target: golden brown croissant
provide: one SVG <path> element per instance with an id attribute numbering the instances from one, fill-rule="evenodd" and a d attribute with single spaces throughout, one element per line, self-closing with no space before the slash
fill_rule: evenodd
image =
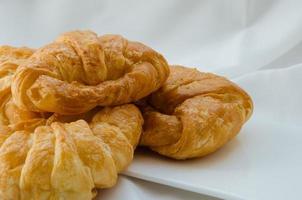
<path id="1" fill-rule="evenodd" d="M 240 130 L 242 126 L 250 117 L 253 109 L 252 101 L 248 94 L 232 82 L 222 77 L 208 73 L 202 73 L 196 70 L 178 66 L 174 66 L 170 68 L 170 75 L 165 83 L 159 90 L 152 94 L 147 98 L 148 106 L 144 105 L 143 114 L 145 122 L 144 129 L 140 143 L 142 145 L 148 146 L 153 150 L 163 155 L 177 159 L 184 159 L 203 156 L 215 151 L 226 143 L 236 135 Z"/>
<path id="2" fill-rule="evenodd" d="M 133 104 L 129 104 L 110 108 L 106 108 L 95 114 L 89 125 L 85 120 L 80 120 L 70 123 L 54 122 L 50 125 L 37 127 L 34 132 L 26 131 L 18 131 L 13 133 L 1 144 L 0 153 L 0 199 L 6 200 L 53 199 L 82 200 L 91 200 L 95 195 L 95 188 L 101 188 L 110 187 L 115 184 L 117 177 L 117 173 L 124 169 L 131 162 L 133 155 L 133 150 L 137 144 L 140 136 L 143 120 L 140 111 Z"/>
<path id="3" fill-rule="evenodd" d="M 8 46 L 0 46 L 0 126 L 9 126 L 14 129 L 21 129 L 27 126 L 31 126 L 31 125 L 35 126 L 41 124 L 43 120 L 41 114 L 36 113 L 20 109 L 13 102 L 11 95 L 11 86 L 12 78 L 18 66 L 22 63 L 29 57 L 33 54 L 33 50 L 25 47 L 19 48 Z"/>
<path id="4" fill-rule="evenodd" d="M 114 35 L 107 35 L 99 37 L 94 33 L 89 31 L 75 31 L 63 34 L 54 42 L 38 50 L 24 63 L 18 69 L 12 85 L 12 93 L 16 104 L 22 108 L 33 111 L 45 111 L 68 115 L 74 114 L 83 113 L 93 108 L 98 105 L 102 106 L 117 105 L 132 102 L 148 95 L 159 88 L 165 81 L 169 73 L 169 68 L 166 61 L 160 54 L 148 47 L 140 43 L 129 41 L 120 36 Z"/>

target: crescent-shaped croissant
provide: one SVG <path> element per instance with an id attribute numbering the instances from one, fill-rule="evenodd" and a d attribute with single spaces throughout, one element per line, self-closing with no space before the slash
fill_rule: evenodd
<path id="1" fill-rule="evenodd" d="M 148 47 L 140 43 L 129 41 L 120 36 L 114 35 L 107 35 L 98 37 L 95 33 L 88 31 L 75 31 L 63 34 L 54 42 L 39 49 L 24 63 L 19 67 L 13 81 L 12 88 L 12 93 L 16 104 L 20 107 L 27 110 L 40 112 L 45 111 L 68 115 L 83 113 L 97 106 L 106 106 L 117 105 L 132 102 L 138 100 L 156 90 L 164 83 L 169 73 L 169 68 L 165 59 L 160 54 Z"/>
<path id="2" fill-rule="evenodd" d="M 83 120 L 79 120 L 71 123 L 59 122 L 53 122 L 49 125 L 41 126 L 37 127 L 34 132 L 25 130 L 12 133 L 9 137 L 0 144 L 0 199 L 6 200 L 53 199 L 91 200 L 96 194 L 95 188 L 104 188 L 113 186 L 117 178 L 117 173 L 124 169 L 131 161 L 133 157 L 133 151 L 139 140 L 143 121 L 141 114 L 137 107 L 130 104 L 109 108 L 105 108 L 95 114 L 89 124 Z"/>
<path id="3" fill-rule="evenodd" d="M 177 159 L 184 159 L 204 156 L 215 151 L 226 143 L 236 135 L 240 130 L 242 126 L 250 117 L 253 109 L 252 101 L 248 94 L 235 84 L 225 78 L 213 74 L 200 72 L 196 70 L 178 66 L 174 66 L 170 68 L 170 75 L 165 83 L 159 90 L 152 94 L 147 99 L 147 105 L 142 105 L 143 114 L 145 122 L 141 139 L 140 144 L 149 147 L 160 154 Z"/>

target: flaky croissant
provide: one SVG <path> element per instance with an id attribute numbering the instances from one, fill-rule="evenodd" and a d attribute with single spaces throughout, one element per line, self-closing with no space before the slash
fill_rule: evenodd
<path id="1" fill-rule="evenodd" d="M 129 41 L 120 36 L 114 35 L 107 35 L 98 37 L 95 33 L 88 31 L 76 31 L 63 34 L 54 42 L 38 50 L 23 64 L 18 69 L 12 85 L 12 93 L 16 104 L 20 107 L 28 110 L 41 112 L 45 111 L 68 115 L 83 113 L 97 106 L 106 106 L 117 105 L 132 102 L 148 95 L 159 88 L 165 81 L 169 73 L 169 68 L 166 61 L 160 54 L 148 47 L 140 43 Z"/>
<path id="2" fill-rule="evenodd" d="M 147 99 L 147 104 L 142 105 L 143 114 L 145 122 L 141 139 L 140 144 L 149 147 L 160 154 L 177 159 L 184 159 L 204 156 L 215 151 L 226 143 L 236 135 L 240 130 L 242 126 L 250 117 L 253 109 L 252 101 L 248 94 L 235 84 L 224 78 L 213 74 L 200 72 L 196 70 L 178 66 L 172 66 L 170 69 L 170 75 L 164 85 L 159 90 L 152 94 Z"/>
<path id="3" fill-rule="evenodd" d="M 131 162 L 133 155 L 133 151 L 139 140 L 143 121 L 140 111 L 133 104 L 129 104 L 111 108 L 106 108 L 95 114 L 92 120 L 89 124 L 83 120 L 79 120 L 71 123 L 55 122 L 45 126 L 39 126 L 34 132 L 28 131 L 18 131 L 13 133 L 1 144 L 0 153 L 0 199 L 7 200 L 51 199 L 84 200 L 91 200 L 95 195 L 95 188 L 101 188 L 110 187 L 115 184 L 117 177 L 117 173 L 124 169 Z"/>
<path id="4" fill-rule="evenodd" d="M 29 57 L 31 56 L 34 51 L 31 49 L 25 47 L 19 48 L 8 46 L 0 46 L 0 126 L 8 126 L 14 130 L 18 130 L 26 127 L 24 126 L 35 126 L 43 124 L 42 114 L 36 113 L 18 108 L 13 102 L 11 94 L 11 86 L 12 78 L 18 66 L 22 63 Z M 7 128 L 2 127 L 3 130 Z"/>

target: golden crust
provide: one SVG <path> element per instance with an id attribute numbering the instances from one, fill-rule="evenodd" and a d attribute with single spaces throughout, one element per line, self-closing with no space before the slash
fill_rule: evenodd
<path id="1" fill-rule="evenodd" d="M 240 130 L 242 126 L 250 117 L 253 109 L 252 101 L 248 94 L 235 84 L 224 78 L 213 74 L 200 72 L 196 70 L 178 66 L 169 67 L 171 72 L 166 82 L 159 90 L 149 96 L 147 99 L 148 104 L 142 106 L 143 114 L 145 120 L 144 129 L 140 143 L 142 145 L 148 146 L 155 151 L 166 156 L 177 159 L 184 159 L 203 156 L 215 151 L 226 143 L 236 135 Z"/>
<path id="2" fill-rule="evenodd" d="M 17 68 L 21 64 L 33 54 L 34 50 L 24 47 L 19 48 L 8 46 L 0 46 L 0 125 L 2 129 L 7 130 L 7 133 L 0 133 L 6 135 L 14 130 L 33 130 L 37 126 L 41 125 L 45 123 L 44 119 L 40 113 L 36 113 L 18 108 L 13 102 L 11 94 L 11 86 L 12 78 Z M 3 126 L 8 126 L 4 128 Z"/>
<path id="3" fill-rule="evenodd" d="M 0 46 L 0 126 L 8 126 L 10 129 L 15 130 L 33 129 L 35 127 L 44 123 L 46 121 L 42 118 L 42 114 L 20 109 L 13 102 L 11 94 L 11 86 L 12 78 L 17 68 L 21 64 L 33 54 L 34 50 L 24 47 L 19 48 L 8 46 Z"/>
<path id="4" fill-rule="evenodd" d="M 156 90 L 164 83 L 169 73 L 169 68 L 166 61 L 160 54 L 148 47 L 140 43 L 129 41 L 122 37 L 117 35 L 107 35 L 98 37 L 95 33 L 88 31 L 75 31 L 66 33 L 61 36 L 54 42 L 36 51 L 18 70 L 12 84 L 12 93 L 16 104 L 21 108 L 33 111 L 45 111 L 68 115 L 83 113 L 97 106 L 106 106 L 117 105 L 132 102 L 138 100 Z"/>
<path id="5" fill-rule="evenodd" d="M 14 47 L 6 45 L 2 45 L 4 46 L 0 46 L 0 63 L 6 63 L 4 62 L 8 61 L 8 63 L 13 60 L 13 63 L 17 63 L 16 62 L 20 64 L 22 62 L 33 54 L 34 50 L 26 47 Z"/>
<path id="6" fill-rule="evenodd" d="M 104 188 L 113 186 L 117 178 L 117 173 L 126 168 L 133 158 L 133 151 L 140 137 L 143 121 L 140 111 L 133 105 L 129 104 L 112 108 L 106 108 L 96 113 L 89 124 L 83 120 L 79 120 L 71 123 L 53 122 L 49 125 L 37 127 L 34 132 L 26 131 L 18 131 L 11 134 L 3 143 L 0 149 L 0 199 L 57 199 L 90 200 L 96 195 L 95 188 Z"/>

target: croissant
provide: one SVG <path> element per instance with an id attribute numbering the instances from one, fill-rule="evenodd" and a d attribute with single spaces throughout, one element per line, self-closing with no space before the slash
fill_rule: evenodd
<path id="1" fill-rule="evenodd" d="M 95 188 L 104 188 L 113 186 L 117 178 L 117 173 L 124 169 L 128 165 L 132 159 L 134 149 L 138 143 L 142 127 L 143 120 L 140 112 L 137 107 L 130 104 L 109 108 L 105 108 L 95 114 L 89 124 L 83 120 L 68 123 L 64 122 L 53 122 L 49 125 L 41 126 L 37 127 L 34 131 L 16 131 L 0 144 L 0 199 L 7 200 L 51 199 L 91 200 L 96 194 Z"/>
<path id="2" fill-rule="evenodd" d="M 253 108 L 252 100 L 248 94 L 235 84 L 225 78 L 209 73 L 203 73 L 196 70 L 187 68 L 180 66 L 172 66 L 170 69 L 170 75 L 164 85 L 157 91 L 149 96 L 145 103 L 140 103 L 142 108 L 144 120 L 145 120 L 140 145 L 147 146 L 160 154 L 176 159 L 184 159 L 204 156 L 213 152 L 220 148 L 235 136 L 240 130 L 243 124 L 248 120 L 251 115 Z"/>
<path id="3" fill-rule="evenodd" d="M 25 47 L 19 48 L 8 46 L 0 46 L 0 126 L 8 126 L 13 129 L 18 130 L 16 129 L 21 129 L 26 127 L 30 129 L 30 125 L 34 127 L 41 124 L 45 122 L 41 114 L 32 112 L 31 111 L 23 110 L 17 107 L 13 102 L 11 94 L 11 86 L 12 78 L 18 66 L 22 63 L 29 57 L 31 56 L 34 50 Z M 6 129 L 9 127 L 2 127 L 2 129 Z"/>
<path id="4" fill-rule="evenodd" d="M 4 46 L 0 46 L 0 63 L 4 63 L 7 62 L 7 65 L 13 65 L 17 66 L 33 54 L 34 50 L 26 47 L 21 47 L 19 48 L 6 45 L 2 45 Z M 14 68 L 13 66 L 12 68 Z"/>
<path id="5" fill-rule="evenodd" d="M 167 62 L 160 54 L 148 47 L 140 43 L 129 41 L 122 37 L 117 35 L 106 35 L 98 37 L 95 33 L 88 31 L 75 31 L 63 34 L 54 42 L 39 49 L 19 67 L 13 80 L 12 87 L 12 93 L 15 103 L 20 107 L 32 111 L 43 112 L 45 111 L 68 115 L 83 113 L 97 106 L 107 106 L 118 105 L 131 102 L 138 100 L 156 90 L 164 83 L 168 76 L 169 72 L 169 68 Z"/>

